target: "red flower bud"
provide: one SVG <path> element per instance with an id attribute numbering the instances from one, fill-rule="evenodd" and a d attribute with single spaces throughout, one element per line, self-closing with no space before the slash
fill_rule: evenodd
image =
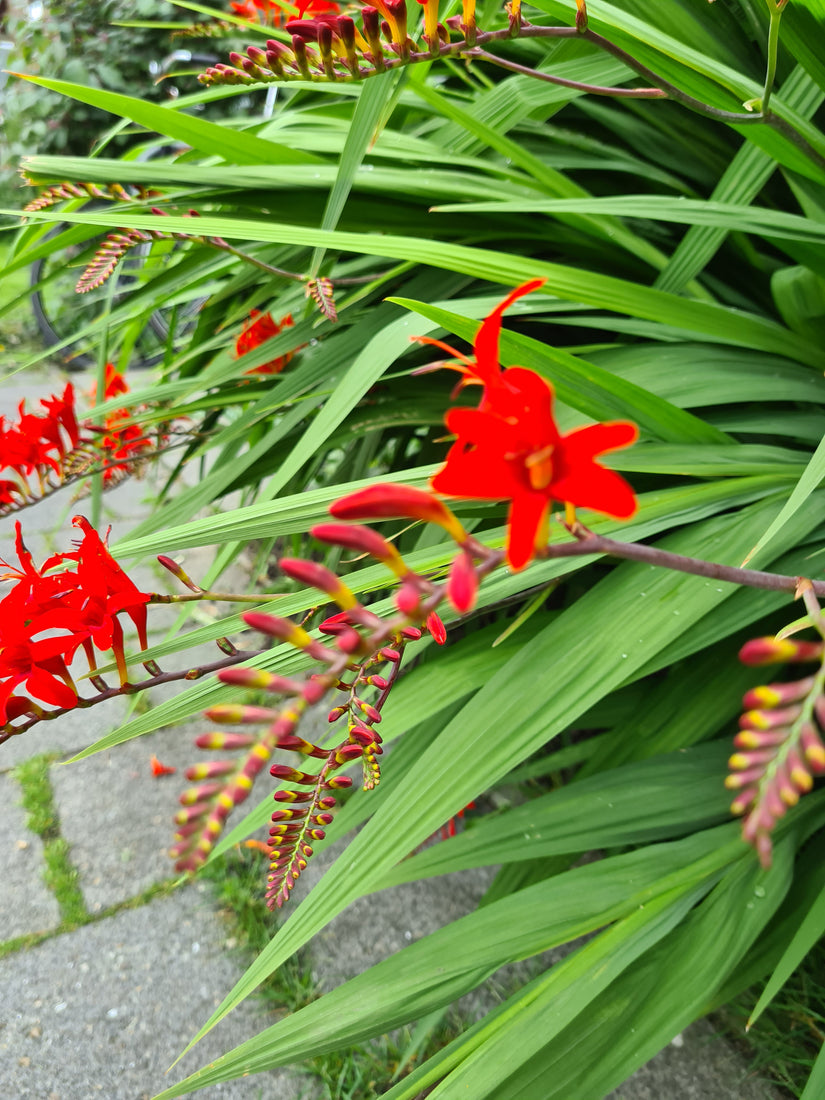
<path id="1" fill-rule="evenodd" d="M 317 563 L 300 559 L 282 558 L 279 562 L 280 571 L 303 584 L 316 588 L 325 593 L 344 610 L 356 607 L 359 603 L 349 588 L 333 572 L 322 565 Z"/>
<path id="2" fill-rule="evenodd" d="M 359 525 L 321 524 L 310 529 L 310 534 L 319 541 L 353 550 L 359 553 L 364 553 L 384 563 L 399 577 L 405 576 L 409 571 L 394 546 L 370 528 Z"/>
<path id="3" fill-rule="evenodd" d="M 287 765 L 275 764 L 270 767 L 270 774 L 277 779 L 285 780 L 303 785 L 315 785 L 319 777 L 315 774 L 307 773 L 297 770 Z"/>
<path id="4" fill-rule="evenodd" d="M 250 748 L 256 744 L 258 740 L 256 736 L 237 733 L 226 733 L 217 731 L 199 735 L 195 740 L 195 745 L 200 749 L 233 751 Z"/>
<path id="5" fill-rule="evenodd" d="M 739 659 L 744 665 L 755 666 L 777 663 L 820 660 L 825 649 L 825 643 L 819 642 L 795 641 L 791 639 L 778 639 L 774 637 L 764 637 L 746 642 L 739 653 Z"/>
<path id="6" fill-rule="evenodd" d="M 280 712 L 267 708 L 235 704 L 218 704 L 202 712 L 208 719 L 217 723 L 234 724 L 270 723 L 278 718 Z"/>
<path id="7" fill-rule="evenodd" d="M 425 624 L 426 628 L 438 645 L 445 645 L 447 638 L 446 627 L 436 612 L 432 612 L 428 617 Z"/>
<path id="8" fill-rule="evenodd" d="M 202 593 L 204 590 L 189 578 L 181 566 L 171 558 L 165 555 L 157 555 L 158 562 L 184 584 L 187 588 L 196 593 Z"/>
<path id="9" fill-rule="evenodd" d="M 476 603 L 478 588 L 478 579 L 474 566 L 472 555 L 465 551 L 461 551 L 454 559 L 451 565 L 447 586 L 447 597 L 458 612 L 463 614 L 472 610 Z"/>
<path id="10" fill-rule="evenodd" d="M 335 518 L 348 520 L 410 518 L 433 523 L 442 527 L 459 543 L 466 541 L 467 534 L 455 515 L 445 504 L 429 492 L 408 486 L 389 483 L 378 483 L 342 498 L 330 505 L 329 511 Z"/>
<path id="11" fill-rule="evenodd" d="M 213 779 L 232 774 L 236 769 L 236 764 L 234 760 L 226 760 L 224 761 L 215 761 L 193 765 L 187 768 L 184 773 L 187 780 L 192 781 L 199 781 Z"/>

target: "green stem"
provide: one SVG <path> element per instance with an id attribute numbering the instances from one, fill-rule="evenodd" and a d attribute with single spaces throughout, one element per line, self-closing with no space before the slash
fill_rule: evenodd
<path id="1" fill-rule="evenodd" d="M 175 604 L 208 600 L 216 602 L 230 602 L 247 603 L 259 605 L 278 597 L 272 595 L 229 593 L 218 593 L 210 591 L 203 591 L 198 593 L 188 594 L 170 594 L 152 593 L 148 602 L 154 604 Z"/>
<path id="2" fill-rule="evenodd" d="M 775 79 L 777 62 L 780 20 L 784 6 L 770 4 L 770 17 L 767 47 L 767 63 L 764 89 L 761 102 L 761 110 L 763 114 L 767 114 L 771 95 Z"/>

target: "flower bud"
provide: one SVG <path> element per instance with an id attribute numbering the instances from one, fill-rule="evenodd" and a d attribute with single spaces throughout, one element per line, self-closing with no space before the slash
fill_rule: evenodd
<path id="1" fill-rule="evenodd" d="M 279 718 L 279 712 L 268 708 L 235 704 L 218 704 L 202 712 L 208 719 L 217 723 L 232 724 L 252 724 L 269 723 Z"/>
<path id="2" fill-rule="evenodd" d="M 447 597 L 455 609 L 461 614 L 471 611 L 475 605 L 478 591 L 478 579 L 475 569 L 472 555 L 463 549 L 454 559 L 451 565 L 447 586 Z"/>
<path id="3" fill-rule="evenodd" d="M 301 738 L 291 734 L 282 734 L 277 737 L 277 746 L 284 751 L 294 751 L 312 757 L 327 760 L 330 751 L 321 748 Z"/>
<path id="4" fill-rule="evenodd" d="M 299 784 L 312 786 L 316 784 L 319 778 L 317 774 L 306 773 L 295 769 L 287 765 L 275 764 L 270 767 L 270 773 L 275 779 L 285 780 Z"/>
<path id="5" fill-rule="evenodd" d="M 335 518 L 348 520 L 410 518 L 439 525 L 459 543 L 466 541 L 467 533 L 452 511 L 430 492 L 408 486 L 389 483 L 378 483 L 344 497 L 330 505 L 329 512 Z"/>
<path id="6" fill-rule="evenodd" d="M 438 645 L 445 645 L 447 638 L 446 629 L 442 621 L 436 612 L 432 612 L 428 617 L 425 624 L 426 628 Z"/>
<path id="7" fill-rule="evenodd" d="M 381 714 L 374 706 L 359 699 L 356 699 L 355 702 L 358 707 L 367 717 L 372 722 L 377 723 L 381 723 Z"/>
<path id="8" fill-rule="evenodd" d="M 195 740 L 195 745 L 200 749 L 233 751 L 251 748 L 257 743 L 258 738 L 252 735 L 219 732 L 215 731 L 199 735 Z"/>
<path id="9" fill-rule="evenodd" d="M 370 528 L 359 525 L 329 524 L 319 524 L 310 529 L 309 534 L 320 541 L 350 549 L 359 553 L 365 553 L 388 566 L 399 578 L 404 577 L 409 571 L 395 547 L 376 532 Z"/>
<path id="10" fill-rule="evenodd" d="M 744 665 L 757 666 L 774 663 L 797 662 L 820 660 L 825 650 L 825 643 L 817 642 L 795 641 L 791 639 L 778 639 L 774 637 L 764 637 L 746 642 L 739 653 L 739 659 Z"/>
<path id="11" fill-rule="evenodd" d="M 325 593 L 344 610 L 357 607 L 358 601 L 350 590 L 337 575 L 323 565 L 313 562 L 300 559 L 283 558 L 278 562 L 281 572 L 303 584 L 313 587 Z"/>
<path id="12" fill-rule="evenodd" d="M 182 791 L 179 796 L 180 805 L 189 806 L 196 804 L 204 804 L 210 800 L 224 789 L 224 784 L 220 782 L 213 782 L 198 785 L 187 788 Z"/>
<path id="13" fill-rule="evenodd" d="M 364 641 L 360 634 L 352 628 L 346 627 L 337 634 L 336 641 L 336 645 L 341 652 L 347 654 L 354 654 L 364 649 Z"/>
<path id="14" fill-rule="evenodd" d="M 806 763 L 817 774 L 825 773 L 825 747 L 818 732 L 812 723 L 806 723 L 801 727 L 800 742 Z"/>
<path id="15" fill-rule="evenodd" d="M 305 652 L 314 659 L 329 662 L 335 659 L 333 654 L 321 644 L 313 640 L 305 630 L 289 620 L 259 612 L 248 612 L 241 616 L 249 627 L 288 643 Z"/>
<path id="16" fill-rule="evenodd" d="M 254 690 L 265 690 L 272 693 L 287 695 L 303 694 L 303 685 L 295 681 L 272 674 L 264 670 L 250 668 L 234 667 L 221 670 L 217 673 L 218 679 L 225 683 Z"/>
<path id="17" fill-rule="evenodd" d="M 285 807 L 277 810 L 272 813 L 271 818 L 272 822 L 289 821 L 301 822 L 306 816 L 307 812 L 307 807 L 301 807 L 289 808 Z"/>
<path id="18" fill-rule="evenodd" d="M 352 778 L 345 776 L 332 776 L 325 785 L 328 789 L 337 790 L 348 788 L 352 786 Z"/>
<path id="19" fill-rule="evenodd" d="M 780 727 L 790 726 L 799 716 L 802 710 L 802 706 L 794 706 L 785 708 L 758 710 L 749 710 L 740 717 L 739 722 L 740 728 L 747 729 L 765 730 Z"/>
<path id="20" fill-rule="evenodd" d="M 191 591 L 197 593 L 201 593 L 205 591 L 194 582 L 189 577 L 178 563 L 171 558 L 165 555 L 157 555 L 157 561 Z"/>
<path id="21" fill-rule="evenodd" d="M 192 782 L 213 779 L 232 774 L 236 769 L 236 764 L 234 760 L 227 760 L 223 761 L 215 761 L 193 765 L 187 768 L 184 773 L 186 779 Z"/>
<path id="22" fill-rule="evenodd" d="M 276 802 L 297 803 L 311 802 L 314 798 L 314 791 L 303 792 L 299 792 L 287 790 L 278 790 L 272 796 Z"/>
<path id="23" fill-rule="evenodd" d="M 777 707 L 781 704 L 803 699 L 814 686 L 815 677 L 811 676 L 797 681 L 759 686 L 747 692 L 743 699 L 743 706 L 746 710 Z"/>

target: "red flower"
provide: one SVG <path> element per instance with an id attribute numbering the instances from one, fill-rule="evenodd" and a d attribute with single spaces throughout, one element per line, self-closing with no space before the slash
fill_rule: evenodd
<path id="1" fill-rule="evenodd" d="M 236 341 L 235 348 L 236 356 L 241 357 L 276 336 L 285 328 L 290 327 L 294 324 L 291 314 L 288 314 L 277 323 L 269 312 L 262 314 L 257 310 L 252 310 L 249 317 Z M 259 366 L 246 371 L 245 374 L 279 374 L 293 357 L 294 352 L 289 352 Z"/>
<path id="2" fill-rule="evenodd" d="M 457 437 L 443 468 L 431 479 L 432 488 L 445 495 L 473 499 L 509 499 L 507 554 L 509 566 L 516 571 L 526 567 L 544 540 L 552 500 L 593 509 L 623 520 L 633 515 L 637 506 L 633 491 L 623 478 L 594 461 L 599 454 L 632 444 L 638 436 L 636 426 L 626 421 L 590 425 L 561 436 L 552 414 L 553 389 L 545 379 L 527 368 L 514 367 L 502 371 L 498 361 L 498 345 L 503 311 L 518 297 L 542 285 L 534 280 L 511 293 L 483 322 L 475 340 L 475 363 L 463 357 L 465 381 L 485 386 L 479 407 L 449 409 L 445 424 Z"/>
<path id="3" fill-rule="evenodd" d="M 121 481 L 130 471 L 131 465 L 142 453 L 153 449 L 153 445 L 139 425 L 126 423 L 132 416 L 128 408 L 123 407 L 106 416 L 100 429 L 102 433 L 99 442 L 106 464 L 103 474 L 104 484 L 112 484 Z M 118 372 L 112 363 L 106 363 L 103 395 L 106 401 L 129 393 L 129 387 L 123 375 Z M 92 387 L 91 396 L 95 397 L 96 387 Z"/>
<path id="4" fill-rule="evenodd" d="M 27 478 L 35 473 L 42 489 L 51 473 L 63 477 L 63 462 L 67 455 L 82 442 L 75 414 L 73 387 L 68 383 L 61 395 L 53 395 L 40 401 L 46 411 L 45 415 L 25 412 L 25 402 L 20 402 L 18 422 L 7 425 L 4 418 L 0 416 L 0 469 L 10 470 L 17 475 L 19 481 L 3 480 L 0 484 L 0 505 L 19 504 L 31 494 Z"/>
<path id="5" fill-rule="evenodd" d="M 153 754 L 150 759 L 150 767 L 153 777 L 160 777 L 175 774 L 177 769 L 175 767 L 162 764 L 156 755 Z"/>
<path id="6" fill-rule="evenodd" d="M 101 538 L 84 517 L 77 516 L 72 519 L 73 526 L 79 527 L 84 533 L 76 551 L 61 555 L 63 560 L 76 561 L 78 586 L 83 595 L 82 615 L 79 626 L 86 634 L 84 645 L 90 665 L 94 668 L 94 658 L 88 639 L 101 651 L 113 650 L 122 683 L 128 681 L 122 627 L 117 616 L 122 612 L 131 619 L 137 631 L 141 650 L 148 649 L 146 607 L 151 594 L 141 592 L 110 554 L 105 540 Z"/>
<path id="7" fill-rule="evenodd" d="M 147 648 L 146 607 L 150 594 L 141 592 L 111 557 L 106 545 L 84 519 L 77 516 L 73 522 L 85 532 L 77 550 L 52 556 L 38 568 L 24 544 L 20 524 L 16 524 L 16 546 L 20 567 L 1 562 L 7 568 L 0 578 L 16 582 L 0 602 L 0 726 L 32 707 L 30 701 L 13 693 L 21 683 L 28 693 L 44 703 L 66 708 L 76 705 L 77 693 L 68 667 L 80 646 L 85 650 L 91 670 L 95 670 L 94 647 L 114 652 L 122 683 L 127 679 L 123 632 L 118 616 L 122 613 L 130 617 L 138 632 L 141 648 Z M 54 571 L 58 566 L 76 562 L 77 570 Z"/>
<path id="8" fill-rule="evenodd" d="M 294 17 L 283 10 L 282 6 L 275 0 L 234 0 L 228 5 L 234 14 L 255 22 L 277 27 Z M 286 0 L 298 9 L 298 18 L 302 18 L 308 13 L 312 15 L 324 12 L 340 12 L 340 5 L 330 0 Z"/>

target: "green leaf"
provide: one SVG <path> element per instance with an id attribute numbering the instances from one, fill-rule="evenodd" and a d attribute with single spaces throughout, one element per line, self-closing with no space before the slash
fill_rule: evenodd
<path id="1" fill-rule="evenodd" d="M 617 920 L 632 919 L 649 907 L 655 912 L 672 891 L 683 895 L 699 885 L 702 890 L 742 850 L 733 836 L 733 826 L 697 834 L 673 844 L 659 845 L 576 868 L 484 907 L 410 945 L 301 1010 L 285 1018 L 164 1093 L 155 1100 L 170 1100 L 200 1087 L 283 1064 L 355 1042 L 419 1016 L 477 986 L 504 963 L 527 958 Z"/>
<path id="2" fill-rule="evenodd" d="M 825 352 L 772 321 L 755 314 L 703 302 L 693 301 L 614 277 L 539 260 L 418 237 L 400 237 L 389 234 L 366 234 L 305 228 L 300 229 L 300 241 L 307 246 L 337 248 L 346 251 L 421 263 L 512 286 L 540 276 L 548 280 L 540 292 L 603 309 L 676 326 L 701 337 L 796 358 L 813 367 L 825 369 Z M 206 215 L 197 221 L 201 233 L 230 239 L 267 241 L 294 244 L 297 231 L 294 225 Z M 107 226 L 147 229 L 157 228 L 157 217 L 148 217 L 123 209 L 114 212 L 98 211 L 88 214 L 62 212 L 57 216 L 64 221 Z M 192 220 L 171 214 L 162 219 L 165 231 L 190 233 Z M 48 221 L 56 219 L 45 210 L 27 216 Z"/>
<path id="3" fill-rule="evenodd" d="M 730 748 L 719 743 L 614 769 L 534 798 L 504 814 L 485 815 L 473 828 L 430 847 L 401 862 L 377 883 L 380 889 L 433 876 L 474 867 L 633 844 L 676 835 L 723 820 L 729 813 L 730 795 L 719 782 Z"/>
<path id="4" fill-rule="evenodd" d="M 406 777 L 391 805 L 383 805 L 247 971 L 192 1042 L 191 1046 L 279 965 L 355 898 L 371 891 L 393 865 L 467 803 L 604 696 L 730 595 L 698 578 L 653 571 L 629 563 L 614 570 L 506 662 L 440 734 L 435 743 L 422 755 L 415 775 Z M 735 556 L 764 518 L 764 506 L 750 506 L 730 520 L 714 520 L 664 540 L 665 547 L 685 553 L 720 558 Z M 632 632 L 604 631 L 606 623 L 633 622 Z M 783 542 L 794 542 L 799 534 L 792 523 L 783 530 Z M 428 776 L 426 802 L 421 800 L 421 774 Z M 648 598 L 642 603 L 637 595 L 643 583 Z M 825 513 L 825 500 L 819 500 L 818 521 Z M 502 716 L 506 714 L 506 736 L 502 736 Z M 351 874 L 353 864 L 360 866 L 358 877 Z"/>
<path id="5" fill-rule="evenodd" d="M 776 536 L 786 524 L 808 500 L 810 496 L 825 480 L 825 438 L 823 438 L 809 463 L 780 512 L 774 519 L 744 559 L 743 564 L 751 563 Z"/>
<path id="6" fill-rule="evenodd" d="M 243 164 L 305 164 L 317 161 L 314 156 L 250 134 L 225 127 L 196 116 L 181 113 L 169 107 L 161 106 L 142 99 L 62 81 L 22 74 L 15 74 L 32 83 L 98 108 L 131 120 L 146 128 L 187 144 L 209 156 L 219 156 L 228 161 Z"/>
<path id="7" fill-rule="evenodd" d="M 789 942 L 750 1016 L 747 1026 L 750 1029 L 809 952 L 825 933 L 825 890 L 823 890 L 805 915 Z"/>

